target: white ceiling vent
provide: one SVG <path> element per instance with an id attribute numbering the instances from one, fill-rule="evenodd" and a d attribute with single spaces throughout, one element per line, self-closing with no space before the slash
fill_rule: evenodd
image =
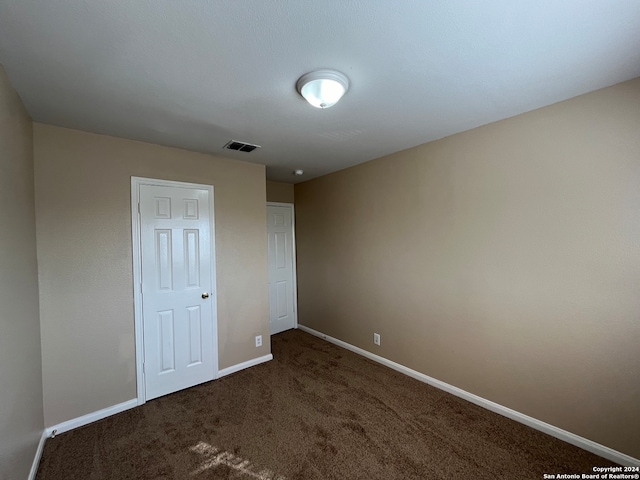
<path id="1" fill-rule="evenodd" d="M 225 144 L 224 148 L 234 150 L 240 151 L 248 153 L 253 151 L 258 148 L 262 148 L 260 147 L 261 146 L 233 140 Z"/>

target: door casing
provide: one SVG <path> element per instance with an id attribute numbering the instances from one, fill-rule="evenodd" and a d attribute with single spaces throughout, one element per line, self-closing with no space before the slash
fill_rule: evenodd
<path id="1" fill-rule="evenodd" d="M 210 233 L 212 240 L 212 249 L 210 256 L 211 285 L 217 290 L 216 285 L 215 229 L 214 216 L 214 187 L 210 185 L 199 184 L 131 176 L 131 183 L 132 246 L 133 260 L 134 325 L 135 335 L 136 378 L 137 398 L 138 405 L 146 404 L 146 397 L 144 373 L 144 331 L 142 305 L 141 248 L 141 231 L 139 205 L 140 197 L 140 185 L 146 185 L 204 189 L 209 191 Z M 217 294 L 212 296 L 213 322 L 213 336 L 211 340 L 214 346 L 213 377 L 216 380 L 219 376 L 217 308 Z"/>

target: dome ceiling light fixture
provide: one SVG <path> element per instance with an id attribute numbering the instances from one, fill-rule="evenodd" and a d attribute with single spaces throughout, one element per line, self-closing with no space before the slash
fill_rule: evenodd
<path id="1" fill-rule="evenodd" d="M 336 104 L 348 90 L 349 86 L 349 79 L 343 74 L 334 70 L 318 70 L 306 74 L 299 78 L 296 84 L 297 91 L 314 107 L 324 109 L 328 108 Z"/>

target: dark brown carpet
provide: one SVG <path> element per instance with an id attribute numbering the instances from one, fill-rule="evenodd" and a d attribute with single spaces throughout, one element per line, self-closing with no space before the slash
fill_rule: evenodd
<path id="1" fill-rule="evenodd" d="M 591 473 L 593 466 L 615 465 L 592 454 L 469 403 L 301 331 L 293 330 L 272 337 L 273 361 L 188 390 L 157 399 L 140 407 L 47 440 L 37 476 L 38 480 L 165 479 L 278 479 L 282 480 L 351 479 L 542 479 L 544 473 Z"/>

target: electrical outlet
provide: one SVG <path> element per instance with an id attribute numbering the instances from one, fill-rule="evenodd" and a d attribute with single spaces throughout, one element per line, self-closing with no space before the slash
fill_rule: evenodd
<path id="1" fill-rule="evenodd" d="M 380 339 L 380 334 L 374 332 L 373 339 L 374 344 L 380 346 L 380 342 L 381 338 Z"/>
<path id="2" fill-rule="evenodd" d="M 255 337 L 255 346 L 257 347 L 261 347 L 262 345 L 262 337 L 263 336 L 259 335 Z"/>

